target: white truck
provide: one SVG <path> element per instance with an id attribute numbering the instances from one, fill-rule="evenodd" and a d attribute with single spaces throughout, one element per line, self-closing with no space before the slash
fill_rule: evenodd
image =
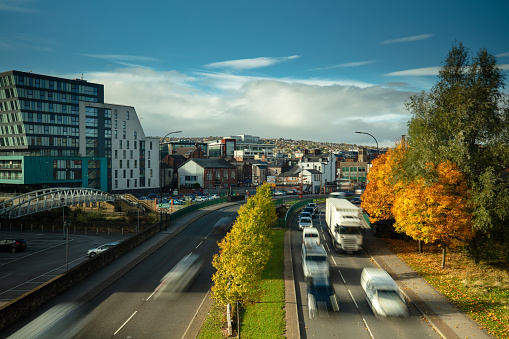
<path id="1" fill-rule="evenodd" d="M 346 199 L 331 198 L 327 198 L 325 216 L 333 247 L 338 252 L 344 251 L 351 252 L 356 252 L 360 251 L 363 241 L 361 218 L 360 213 L 361 213 L 360 209 Z"/>

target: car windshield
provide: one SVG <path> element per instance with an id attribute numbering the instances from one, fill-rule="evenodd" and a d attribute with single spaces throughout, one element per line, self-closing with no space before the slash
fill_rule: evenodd
<path id="1" fill-rule="evenodd" d="M 318 255 L 307 255 L 306 258 L 307 261 L 321 262 L 325 262 L 327 260 L 326 256 Z"/>
<path id="2" fill-rule="evenodd" d="M 345 234 L 356 235 L 361 234 L 361 229 L 358 227 L 349 227 L 343 226 L 339 228 L 339 233 L 341 234 Z"/>
<path id="3" fill-rule="evenodd" d="M 318 237 L 318 234 L 312 233 L 309 233 L 305 234 L 305 237 L 309 237 L 312 238 Z"/>
<path id="4" fill-rule="evenodd" d="M 311 223 L 311 219 L 306 217 L 302 218 L 301 219 L 301 223 Z"/>
<path id="5" fill-rule="evenodd" d="M 400 299 L 400 296 L 398 292 L 394 290 L 378 290 L 378 297 L 381 298 L 391 300 L 395 300 Z"/>

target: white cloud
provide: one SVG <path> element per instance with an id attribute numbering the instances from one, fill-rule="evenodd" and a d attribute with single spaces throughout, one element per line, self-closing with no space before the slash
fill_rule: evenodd
<path id="1" fill-rule="evenodd" d="M 80 54 L 80 55 L 89 57 L 114 61 L 142 61 L 151 62 L 156 61 L 158 60 L 153 58 L 144 56 L 126 55 L 104 54 Z"/>
<path id="2" fill-rule="evenodd" d="M 413 92 L 405 92 L 379 86 L 356 86 L 354 82 L 329 80 L 301 79 L 271 79 L 202 73 L 192 76 L 174 71 L 158 72 L 147 69 L 123 69 L 107 73 L 98 72 L 85 74 L 87 81 L 105 84 L 105 102 L 135 107 L 146 134 L 152 136 L 161 136 L 172 130 L 182 130 L 181 137 L 206 136 L 224 136 L 242 133 L 260 136 L 335 142 L 369 143 L 369 141 L 353 133 L 358 130 L 369 131 L 374 135 L 381 145 L 390 146 L 407 130 L 408 113 L 403 106 Z"/>
<path id="3" fill-rule="evenodd" d="M 377 62 L 373 60 L 369 61 L 355 62 L 346 63 L 320 68 L 310 69 L 314 71 L 319 70 L 325 70 L 339 68 L 347 68 L 358 67 L 370 64 Z"/>
<path id="4" fill-rule="evenodd" d="M 500 58 L 504 57 L 508 57 L 509 56 L 509 52 L 505 52 L 507 53 L 503 53 L 495 55 L 495 57 Z"/>
<path id="5" fill-rule="evenodd" d="M 434 35 L 432 34 L 422 34 L 420 35 L 410 36 L 394 39 L 382 41 L 381 44 L 388 44 L 401 43 L 410 42 L 414 41 L 427 39 L 432 37 Z"/>
<path id="6" fill-rule="evenodd" d="M 390 76 L 434 76 L 438 75 L 438 70 L 439 72 L 440 67 L 436 66 L 432 67 L 430 67 L 414 69 L 393 72 L 385 74 L 385 75 Z"/>
<path id="7" fill-rule="evenodd" d="M 266 67 L 281 63 L 286 61 L 296 59 L 301 57 L 297 55 L 286 57 L 261 57 L 249 59 L 241 59 L 210 63 L 203 67 L 210 68 L 216 68 L 236 70 L 242 70 L 259 68 Z"/>

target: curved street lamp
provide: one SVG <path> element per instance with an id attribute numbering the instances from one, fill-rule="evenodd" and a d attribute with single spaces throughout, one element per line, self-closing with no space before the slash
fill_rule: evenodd
<path id="1" fill-rule="evenodd" d="M 372 134 L 365 132 L 356 131 L 355 133 L 361 134 L 365 134 L 369 135 L 375 140 L 377 147 L 377 153 L 378 151 L 378 143 L 376 139 Z"/>
<path id="2" fill-rule="evenodd" d="M 160 180 L 160 190 L 159 203 L 162 203 L 162 184 L 163 186 L 162 177 L 162 156 L 161 147 L 159 150 L 159 160 Z M 167 136 L 171 134 L 181 133 L 183 131 L 171 131 L 173 132 L 168 132 L 163 138 L 162 136 L 162 140 L 161 144 L 164 144 L 164 141 Z M 162 231 L 162 209 L 160 209 L 160 228 Z"/>

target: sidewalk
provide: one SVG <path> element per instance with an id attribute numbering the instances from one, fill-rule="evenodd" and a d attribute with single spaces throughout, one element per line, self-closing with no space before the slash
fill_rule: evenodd
<path id="1" fill-rule="evenodd" d="M 375 237 L 370 229 L 367 229 L 364 238 L 364 248 L 376 263 L 390 274 L 398 284 L 400 288 L 405 295 L 419 310 L 428 321 L 443 338 L 451 339 L 462 338 L 494 338 L 477 323 L 466 314 L 449 301 L 444 295 L 437 291 L 404 262 L 395 255 L 380 239 Z"/>

